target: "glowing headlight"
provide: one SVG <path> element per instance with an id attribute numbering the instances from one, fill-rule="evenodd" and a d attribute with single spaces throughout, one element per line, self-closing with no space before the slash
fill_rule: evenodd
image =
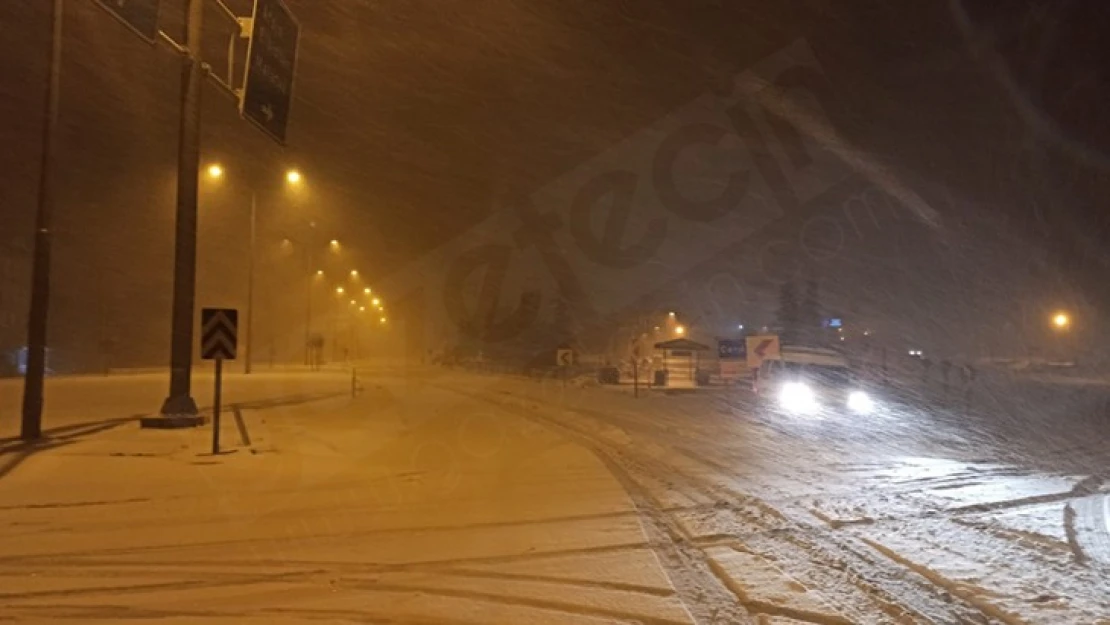
<path id="1" fill-rule="evenodd" d="M 816 411 L 818 407 L 812 390 L 805 384 L 798 382 L 791 382 L 783 385 L 779 395 L 779 400 L 782 407 L 786 410 L 792 412 L 810 413 Z"/>
<path id="2" fill-rule="evenodd" d="M 849 394 L 847 405 L 849 409 L 854 412 L 863 413 L 868 413 L 874 410 L 874 403 L 867 393 L 860 391 L 854 391 Z"/>

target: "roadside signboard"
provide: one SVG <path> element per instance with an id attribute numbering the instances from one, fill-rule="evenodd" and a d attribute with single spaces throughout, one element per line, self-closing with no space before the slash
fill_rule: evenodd
<path id="1" fill-rule="evenodd" d="M 158 35 L 158 18 L 161 0 L 95 0 L 106 10 L 146 41 L 153 43 Z"/>
<path id="2" fill-rule="evenodd" d="M 558 349 L 556 353 L 556 365 L 562 367 L 569 367 L 573 362 L 573 350 L 569 349 Z"/>
<path id="3" fill-rule="evenodd" d="M 761 335 L 759 336 L 751 336 L 746 338 L 746 355 L 749 368 L 753 369 L 757 369 L 765 358 L 780 355 L 780 344 L 779 337 L 775 335 Z"/>
<path id="4" fill-rule="evenodd" d="M 742 360 L 746 359 L 747 353 L 747 345 L 744 339 L 718 339 L 718 358 L 721 360 Z"/>
<path id="5" fill-rule="evenodd" d="M 255 0 L 243 93 L 241 104 L 241 114 L 277 141 L 284 145 L 291 106 L 299 39 L 300 27 L 291 12 L 282 0 Z"/>
<path id="6" fill-rule="evenodd" d="M 238 311 L 234 309 L 226 309 L 206 308 L 202 310 L 201 354 L 203 359 L 210 360 L 221 360 L 228 359 L 232 360 L 236 358 L 237 345 Z"/>

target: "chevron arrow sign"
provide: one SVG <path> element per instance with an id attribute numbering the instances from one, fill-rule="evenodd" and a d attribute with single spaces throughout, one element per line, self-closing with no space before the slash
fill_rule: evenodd
<path id="1" fill-rule="evenodd" d="M 236 359 L 238 318 L 238 311 L 234 309 L 226 309 L 206 308 L 201 311 L 201 355 L 203 359 L 212 360 Z"/>

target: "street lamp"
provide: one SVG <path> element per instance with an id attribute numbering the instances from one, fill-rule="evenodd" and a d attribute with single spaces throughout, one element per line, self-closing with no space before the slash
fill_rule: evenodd
<path id="1" fill-rule="evenodd" d="M 1071 320 L 1068 314 L 1064 312 L 1056 312 L 1052 318 L 1052 325 L 1058 330 L 1064 330 L 1070 327 Z"/>
<path id="2" fill-rule="evenodd" d="M 680 336 L 684 335 L 686 332 L 686 328 L 680 325 L 675 327 L 675 334 L 679 335 Z"/>
<path id="3" fill-rule="evenodd" d="M 288 183 L 296 185 L 302 183 L 302 176 L 300 172 L 294 169 L 287 171 L 286 176 L 286 180 Z"/>
<path id="4" fill-rule="evenodd" d="M 371 302 L 373 306 L 378 307 L 380 307 L 380 299 L 375 297 L 376 298 L 373 298 Z"/>
<path id="5" fill-rule="evenodd" d="M 342 294 L 346 291 L 345 290 L 342 286 L 338 286 L 340 287 L 336 287 L 335 291 L 336 293 L 341 295 Z"/>
<path id="6" fill-rule="evenodd" d="M 211 164 L 207 169 L 207 173 L 210 178 L 214 179 L 218 179 L 222 177 L 224 172 L 222 166 L 218 164 Z"/>
<path id="7" fill-rule="evenodd" d="M 370 287 L 365 287 L 363 290 L 364 294 L 370 295 L 369 294 L 372 292 Z"/>
<path id="8" fill-rule="evenodd" d="M 356 270 L 352 269 L 350 272 L 350 273 L 351 278 L 357 278 L 359 274 L 360 273 Z"/>

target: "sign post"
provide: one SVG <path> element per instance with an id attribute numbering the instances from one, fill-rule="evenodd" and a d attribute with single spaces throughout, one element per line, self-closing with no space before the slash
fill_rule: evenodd
<path id="1" fill-rule="evenodd" d="M 212 451 L 213 455 L 219 455 L 219 443 L 222 385 L 223 360 L 236 358 L 238 322 L 238 311 L 234 309 L 224 309 L 204 308 L 202 312 L 202 335 L 201 354 L 203 359 L 215 361 L 215 370 L 213 412 L 213 428 Z"/>
<path id="2" fill-rule="evenodd" d="M 556 354 L 556 364 L 562 370 L 563 386 L 565 390 L 567 384 L 568 370 L 573 361 L 573 350 L 568 348 L 558 348 Z"/>
<path id="3" fill-rule="evenodd" d="M 282 0 L 255 0 L 247 58 L 247 66 L 240 112 L 242 116 L 256 125 L 279 143 L 284 144 L 290 111 L 297 55 L 300 27 L 293 15 Z"/>

